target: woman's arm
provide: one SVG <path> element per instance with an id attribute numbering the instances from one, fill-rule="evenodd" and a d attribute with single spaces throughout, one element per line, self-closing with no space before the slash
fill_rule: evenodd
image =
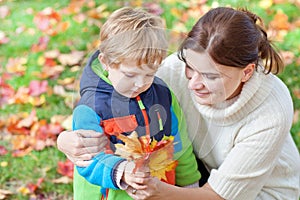
<path id="1" fill-rule="evenodd" d="M 68 131 L 64 131 L 60 133 L 57 139 L 57 148 L 67 156 L 69 160 L 77 166 L 84 167 L 88 166 L 91 162 L 91 159 L 96 155 L 105 150 L 105 147 L 108 141 L 107 137 L 103 134 L 92 130 L 87 130 L 79 129 L 81 130 Z"/>
<path id="2" fill-rule="evenodd" d="M 157 178 L 150 178 L 146 185 L 147 185 L 147 188 L 143 190 L 139 190 L 135 191 L 134 189 L 130 187 L 126 190 L 129 195 L 134 199 L 145 200 L 162 200 L 160 199 L 169 200 L 180 200 L 184 199 L 193 200 L 225 200 L 212 190 L 208 183 L 203 186 L 204 187 L 198 188 L 185 188 L 174 186 L 158 180 Z"/>

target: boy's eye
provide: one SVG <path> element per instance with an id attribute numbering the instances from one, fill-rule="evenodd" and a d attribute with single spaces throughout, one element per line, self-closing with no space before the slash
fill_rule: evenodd
<path id="1" fill-rule="evenodd" d="M 125 76 L 131 78 L 135 76 L 133 74 L 129 74 L 125 73 Z"/>

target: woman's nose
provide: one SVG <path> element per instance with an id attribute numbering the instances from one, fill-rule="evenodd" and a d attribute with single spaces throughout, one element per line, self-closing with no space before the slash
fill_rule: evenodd
<path id="1" fill-rule="evenodd" d="M 188 82 L 188 88 L 192 90 L 200 89 L 204 87 L 203 79 L 200 74 L 196 73 L 194 73 L 191 77 Z"/>

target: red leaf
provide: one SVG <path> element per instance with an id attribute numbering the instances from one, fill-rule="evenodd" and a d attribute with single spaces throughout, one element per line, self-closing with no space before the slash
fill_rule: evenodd
<path id="1" fill-rule="evenodd" d="M 6 155 L 8 152 L 8 151 L 4 146 L 0 146 L 0 156 Z"/>
<path id="2" fill-rule="evenodd" d="M 0 18 L 3 19 L 9 15 L 10 13 L 9 7 L 6 5 L 2 5 L 4 6 L 0 6 Z"/>
<path id="3" fill-rule="evenodd" d="M 34 18 L 34 22 L 41 31 L 46 32 L 52 29 L 53 25 L 57 24 L 61 19 L 61 16 L 55 11 L 51 8 L 49 7 L 47 8 L 46 8 L 42 11 L 37 14 Z"/>
<path id="4" fill-rule="evenodd" d="M 14 97 L 15 92 L 13 88 L 9 85 L 4 82 L 4 78 L 0 77 L 0 89 L 1 87 L 0 94 L 0 107 L 5 104 L 9 102 L 8 101 Z"/>
<path id="5" fill-rule="evenodd" d="M 39 127 L 37 131 L 36 132 L 36 139 L 42 140 L 46 140 L 50 138 L 52 138 L 54 140 L 58 134 L 62 131 L 63 131 L 63 129 L 61 125 L 57 123 L 55 124 L 47 124 L 46 120 L 40 120 L 39 123 Z"/>
<path id="6" fill-rule="evenodd" d="M 48 83 L 46 80 L 42 81 L 34 80 L 30 82 L 29 89 L 29 95 L 34 96 L 39 96 L 41 94 L 46 92 L 47 91 Z"/>
<path id="7" fill-rule="evenodd" d="M 73 163 L 69 160 L 67 160 L 64 162 L 59 161 L 58 164 L 57 172 L 62 175 L 65 176 L 69 176 L 67 177 L 73 178 L 73 173 L 74 167 Z"/>
<path id="8" fill-rule="evenodd" d="M 0 44 L 5 44 L 9 42 L 9 38 L 7 37 L 6 36 L 4 32 L 2 31 L 0 31 Z"/>
<path id="9" fill-rule="evenodd" d="M 31 48 L 31 51 L 36 52 L 44 51 L 47 47 L 49 41 L 49 37 L 47 36 L 43 36 L 41 37 L 40 37 L 38 42 L 37 44 L 33 44 Z"/>
<path id="10" fill-rule="evenodd" d="M 150 2 L 147 2 L 146 4 L 145 2 L 143 8 L 144 6 L 147 10 L 149 12 L 155 15 L 161 15 L 164 11 L 160 6 L 159 4 Z"/>
<path id="11" fill-rule="evenodd" d="M 45 62 L 44 65 L 47 66 L 52 67 L 57 65 L 56 61 L 52 58 L 45 58 Z"/>
<path id="12" fill-rule="evenodd" d="M 41 185 L 44 180 L 44 178 L 39 178 L 36 184 L 32 183 L 29 183 L 25 186 L 29 189 L 30 193 L 30 194 L 34 194 L 38 188 L 40 188 Z"/>

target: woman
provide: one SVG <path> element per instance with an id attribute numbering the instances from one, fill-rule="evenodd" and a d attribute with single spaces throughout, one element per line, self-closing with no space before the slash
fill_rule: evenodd
<path id="1" fill-rule="evenodd" d="M 267 34 L 257 21 L 261 22 L 261 18 L 246 10 L 237 10 L 230 8 L 215 8 L 206 13 L 194 26 L 180 47 L 178 55 L 171 55 L 165 60 L 158 74 L 174 91 L 186 115 L 191 140 L 192 138 L 195 155 L 204 162 L 210 173 L 207 183 L 203 187 L 197 188 L 181 188 L 163 183 L 154 178 L 148 178 L 143 181 L 147 187 L 143 190 L 136 190 L 130 186 L 127 190 L 128 194 L 135 199 L 242 199 L 265 199 L 299 199 L 299 175 L 300 167 L 299 154 L 290 134 L 293 115 L 293 107 L 291 98 L 286 86 L 274 75 L 283 69 L 283 62 L 267 38 Z M 67 141 L 67 137 L 71 138 L 75 135 L 64 132 L 58 139 L 58 148 L 63 147 Z M 69 151 L 69 158 L 82 160 L 86 158 L 73 156 Z M 76 148 L 72 144 L 70 149 L 76 149 L 80 152 L 85 152 Z M 90 145 L 85 148 L 91 150 Z M 67 150 L 61 149 L 65 154 Z"/>

